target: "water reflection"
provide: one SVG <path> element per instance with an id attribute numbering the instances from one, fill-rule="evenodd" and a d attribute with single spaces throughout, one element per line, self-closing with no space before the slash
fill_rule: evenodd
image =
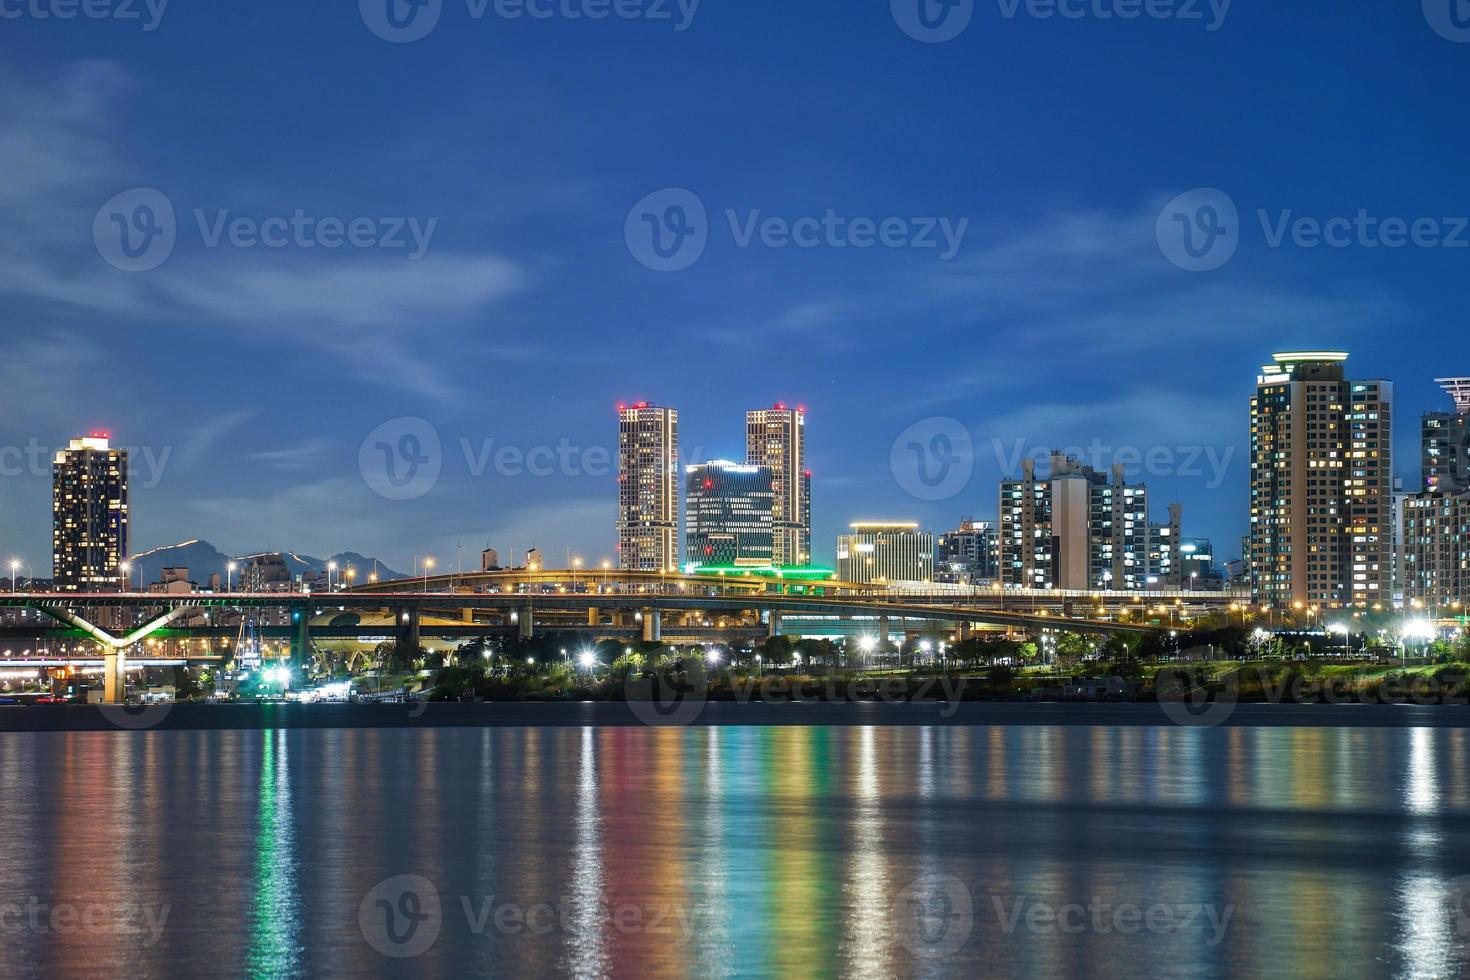
<path id="1" fill-rule="evenodd" d="M 0 912 L 0 975 L 11 977 L 114 975 L 569 975 L 581 977 L 1144 975 L 1442 976 L 1460 969 L 1454 881 L 1468 847 L 1466 733 L 1451 729 L 790 728 L 590 729 L 11 734 L 0 742 L 0 823 L 10 844 L 0 870 Z M 393 960 L 364 942 L 357 907 L 376 884 L 403 873 L 425 877 L 443 900 L 438 938 L 418 959 Z M 968 940 L 955 954 L 935 959 L 905 940 L 907 888 L 928 895 L 951 879 L 962 883 L 972 903 Z M 25 905 L 171 908 L 158 935 L 54 927 L 46 911 L 31 925 Z"/>
<path id="2" fill-rule="evenodd" d="M 291 801 L 288 734 L 285 730 L 258 733 L 262 742 L 253 901 L 251 906 L 248 972 L 253 977 L 262 978 L 288 976 L 297 972 L 301 953 L 299 928 L 302 912 L 297 891 L 295 841 Z"/>

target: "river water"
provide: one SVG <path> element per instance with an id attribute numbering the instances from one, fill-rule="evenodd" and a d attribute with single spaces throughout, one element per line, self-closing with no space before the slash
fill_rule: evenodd
<path id="1" fill-rule="evenodd" d="M 0 976 L 701 976 L 1442 976 L 1458 974 L 1470 941 L 1465 898 L 1470 872 L 1470 737 L 1460 728 L 1042 726 L 558 727 L 7 733 L 0 738 Z"/>

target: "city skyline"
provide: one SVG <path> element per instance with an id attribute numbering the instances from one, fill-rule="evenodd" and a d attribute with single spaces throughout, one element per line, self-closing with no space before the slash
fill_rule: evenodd
<path id="1" fill-rule="evenodd" d="M 686 433 L 706 435 L 704 457 L 744 458 L 729 409 L 800 398 L 822 435 L 811 447 L 818 561 L 851 516 L 900 512 L 938 530 L 991 511 L 991 489 L 1017 450 L 1102 444 L 1234 451 L 1220 486 L 1202 458 L 1199 477 L 1141 476 L 1159 496 L 1183 501 L 1191 531 L 1226 547 L 1245 532 L 1248 436 L 1239 408 L 1264 349 L 1349 349 L 1363 370 L 1396 380 L 1399 414 L 1413 418 L 1444 403 L 1433 378 L 1461 372 L 1453 342 L 1469 298 L 1461 249 L 1274 246 L 1267 230 L 1290 218 L 1455 216 L 1469 134 L 1453 123 L 1464 50 L 1436 36 L 1417 9 L 1373 9 L 1326 37 L 1314 11 L 1292 7 L 1235 11 L 1223 32 L 1139 21 L 1099 46 L 1081 25 L 988 17 L 948 45 L 917 44 L 880 5 L 844 17 L 757 0 L 731 9 L 706 5 L 687 32 L 652 24 L 448 24 L 418 44 L 386 45 L 349 9 L 293 9 L 289 29 L 233 10 L 213 19 L 178 7 L 153 33 L 105 23 L 14 23 L 20 43 L 0 80 L 0 110 L 19 152 L 0 220 L 29 234 L 3 246 L 0 301 L 13 334 L 1 378 L 0 449 L 55 448 L 96 427 L 167 459 L 158 483 L 135 482 L 135 545 L 147 548 L 204 535 L 228 550 L 353 548 L 396 559 L 481 545 L 612 554 L 608 477 L 475 477 L 470 470 L 486 444 L 613 449 L 604 419 L 620 396 L 679 405 Z M 928 249 L 741 246 L 729 225 L 827 214 L 972 219 L 950 262 Z M 437 220 L 427 251 L 376 249 L 210 245 L 219 220 L 289 218 L 299 209 L 311 217 Z M 443 437 L 445 468 L 433 492 L 411 501 L 385 501 L 358 477 L 356 456 L 367 433 L 397 417 L 426 418 Z M 968 491 L 941 501 L 917 499 L 891 477 L 887 450 L 910 425 L 947 416 L 965 425 L 981 451 Z M 1184 272 L 1160 252 L 1155 225 L 1166 202 L 1193 188 L 1219 188 L 1235 202 L 1244 230 L 1232 260 L 1211 272 Z M 680 272 L 654 272 L 628 252 L 624 223 L 641 199 L 664 188 L 687 188 L 704 203 L 712 233 L 702 258 Z M 99 256 L 92 224 L 109 199 L 132 188 L 157 188 L 176 211 L 179 239 L 166 263 L 127 273 Z M 0 488 L 0 549 L 38 557 L 48 550 L 48 477 L 9 457 Z M 1280 119 L 1278 93 L 1322 87 L 1318 62 L 1347 54 L 1382 82 L 1327 113 Z M 267 48 L 355 85 L 300 99 L 297 83 L 249 54 Z M 1272 46 L 1295 37 L 1298 56 L 1254 64 L 1244 87 L 1227 52 Z M 223 105 L 245 106 L 223 145 L 201 142 L 196 129 Z M 1382 57 L 1411 56 L 1439 86 L 1374 69 Z M 1059 65 L 1055 86 L 1015 90 L 1036 64 Z M 1414 434 L 1400 428 L 1397 475 L 1413 477 Z M 1138 73 L 1165 48 L 1169 86 Z M 1442 350 L 1401 342 L 1413 332 L 1446 333 Z M 800 103 L 763 96 L 789 86 L 807 93 Z M 198 51 L 217 51 L 216 71 L 198 73 Z M 546 58 L 569 66 L 548 91 Z M 399 121 L 391 145 L 378 138 L 385 115 Z M 733 101 L 757 73 L 759 98 Z M 1232 109 L 1206 112 L 1228 89 Z M 730 65 L 729 45 L 752 60 Z"/>
<path id="2" fill-rule="evenodd" d="M 516 532 L 514 528 L 507 537 L 486 537 L 482 543 L 466 537 L 459 537 L 440 551 L 444 554 L 464 553 L 464 549 L 478 550 L 482 546 L 494 546 L 514 552 L 537 546 L 554 554 L 575 552 L 583 561 L 620 560 L 620 551 L 615 537 L 610 547 L 602 548 L 585 543 L 595 540 L 604 528 L 590 526 L 582 531 L 569 531 L 565 544 L 551 544 L 537 540 L 532 532 Z M 928 532 L 939 533 L 958 520 L 958 507 L 944 508 L 965 501 L 974 501 L 973 512 L 985 514 L 984 520 L 999 520 L 999 513 L 995 510 L 986 510 L 984 494 L 976 494 L 976 485 L 982 477 L 973 474 L 962 489 L 936 503 L 907 492 L 900 499 L 897 507 L 889 506 L 887 510 L 907 520 L 916 514 L 932 515 L 938 512 L 938 517 L 924 517 L 916 522 Z M 1405 492 L 1420 490 L 1428 475 L 1421 476 L 1422 458 L 1427 451 L 1429 434 L 1420 431 L 1420 417 L 1415 417 L 1410 424 L 1396 426 L 1392 435 L 1396 441 L 1412 440 L 1412 448 L 1404 447 L 1394 454 L 1396 480 L 1401 484 L 1400 489 Z M 858 504 L 851 513 L 839 515 L 822 515 L 824 520 L 815 526 L 812 536 L 816 558 L 806 564 L 830 567 L 836 565 L 835 542 L 855 514 L 876 512 L 877 505 Z M 677 449 L 677 473 L 672 476 L 671 484 L 674 491 L 674 520 L 672 552 L 677 558 L 671 567 L 677 567 L 687 563 L 685 554 L 687 526 L 683 485 L 686 465 L 693 465 L 687 451 Z M 1455 414 L 1462 400 L 1456 393 L 1463 389 L 1463 379 L 1436 378 L 1432 383 L 1440 393 L 1439 404 L 1429 406 L 1421 417 L 1427 425 L 1431 419 L 1447 420 L 1451 423 L 1464 416 Z M 190 540 L 209 539 L 211 543 L 220 544 L 208 528 L 196 528 L 186 536 L 176 541 L 155 539 L 144 530 L 144 545 L 136 550 L 155 550 Z M 1048 464 L 1058 453 L 1052 450 L 1041 451 L 1047 447 L 1039 447 L 1028 454 L 1001 461 L 1003 466 L 1016 465 L 1018 479 L 1024 477 L 1027 464 L 1044 454 L 1048 458 L 1039 468 L 1044 475 L 1049 472 Z M 464 445 L 456 447 L 444 445 L 444 440 L 440 437 L 441 446 L 446 458 L 458 448 L 464 451 L 466 467 L 472 468 L 489 464 L 491 442 L 477 450 L 482 454 L 478 460 L 471 457 L 475 447 Z M 1242 535 L 1210 533 L 1195 526 L 1193 513 L 1191 514 L 1183 535 L 1230 542 L 1249 536 L 1248 525 Z M 141 467 L 145 469 L 160 459 L 167 460 L 171 452 L 166 447 L 160 455 L 145 448 L 140 462 L 137 449 L 132 449 L 131 471 L 136 479 Z M 310 547 L 302 548 L 295 542 L 288 541 L 281 545 L 274 542 L 262 550 L 258 544 L 236 549 L 227 545 L 224 550 L 233 554 L 244 554 L 254 551 L 290 550 L 311 551 Z M 521 468 L 520 475 L 528 479 L 543 479 L 536 475 L 536 466 L 530 459 L 536 453 L 534 449 L 530 455 L 524 453 L 510 457 L 511 465 Z M 1136 483 L 1151 487 L 1178 481 L 1150 479 L 1145 471 L 1141 476 L 1126 475 L 1137 473 L 1136 463 L 1125 467 L 1126 478 L 1130 485 Z M 1080 464 L 1085 467 L 1090 465 L 1089 459 L 1107 462 L 1107 455 L 1089 457 L 1089 451 L 1097 448 L 1073 444 L 1065 448 L 1070 453 L 1081 453 Z M 983 446 L 975 445 L 972 450 L 975 474 L 981 473 L 986 453 Z M 776 403 L 776 408 L 765 410 L 748 410 L 747 424 L 751 425 L 756 416 L 773 412 L 788 412 L 784 403 Z M 1217 556 L 1222 563 L 1236 557 L 1245 558 L 1244 554 L 1236 556 L 1229 544 L 1222 548 L 1217 544 Z M 615 447 L 606 451 L 611 462 L 607 467 L 608 472 L 614 474 L 612 485 L 616 486 L 617 451 Z M 898 472 L 891 465 L 887 481 L 901 486 L 907 474 Z M 542 447 L 545 459 L 569 458 L 555 447 Z M 820 535 L 821 526 L 839 524 L 838 530 L 825 543 Z M 701 445 L 689 450 L 707 457 L 697 462 L 721 461 L 718 456 L 709 457 L 709 452 Z M 638 403 L 632 407 L 624 403 L 618 406 L 619 413 L 630 409 L 649 408 L 648 403 Z M 369 548 L 359 548 L 355 542 L 349 540 L 344 546 L 366 552 L 389 554 L 394 552 L 377 552 Z M 1194 461 L 1199 466 L 1214 465 L 1221 461 L 1217 457 Z M 873 499 L 884 497 L 885 481 L 880 480 L 875 486 L 879 493 L 873 494 Z M 34 569 L 38 564 L 28 553 L 14 552 L 25 557 L 27 565 Z M 69 440 L 73 448 L 82 439 L 94 439 L 98 433 Z M 374 481 L 370 474 L 357 474 L 371 488 Z M 806 416 L 805 406 L 788 411 Z M 32 454 L 44 452 L 44 447 L 38 446 L 27 451 Z M 678 408 L 671 406 L 677 428 Z M 375 435 L 370 434 L 362 449 L 366 449 Z M 802 455 L 807 450 L 804 435 L 802 441 Z M 337 541 L 330 547 L 339 550 L 342 542 Z M 494 466 L 500 466 L 503 462 L 496 456 Z M 1001 455 L 999 445 L 994 447 L 997 456 Z M 145 473 L 145 492 L 153 488 L 148 486 Z M 1390 381 L 1391 386 L 1396 392 L 1399 386 Z M 586 458 L 591 459 L 592 453 L 583 453 Z M 1139 458 L 1146 457 L 1146 453 L 1140 452 Z M 126 452 L 130 447 L 118 446 Z M 1222 492 L 1224 484 L 1214 492 Z M 995 495 L 992 489 L 989 495 L 993 499 Z M 403 420 L 390 420 L 390 426 L 395 422 Z M 131 496 L 137 497 L 136 488 Z M 727 418 L 725 428 L 730 428 Z M 747 445 L 747 456 L 751 449 Z"/>

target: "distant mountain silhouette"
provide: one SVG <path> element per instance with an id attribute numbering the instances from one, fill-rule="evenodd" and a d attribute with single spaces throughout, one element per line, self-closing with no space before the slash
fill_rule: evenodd
<path id="1" fill-rule="evenodd" d="M 222 580 L 226 580 L 228 563 L 233 560 L 240 562 L 249 556 L 274 552 L 251 552 L 236 556 L 226 555 L 206 540 L 192 540 L 178 544 L 149 550 L 131 557 L 133 583 L 145 586 L 158 582 L 164 567 L 187 567 L 190 579 L 206 586 L 212 574 L 219 574 Z M 293 578 L 306 574 L 320 574 L 325 572 L 328 562 L 335 561 L 340 572 L 355 568 L 355 582 L 364 583 L 375 570 L 381 581 L 404 579 L 410 577 L 357 552 L 344 552 L 325 559 L 281 550 L 291 571 Z"/>

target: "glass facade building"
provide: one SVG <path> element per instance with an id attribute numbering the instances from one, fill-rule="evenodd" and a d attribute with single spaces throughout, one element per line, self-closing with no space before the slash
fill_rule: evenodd
<path id="1" fill-rule="evenodd" d="M 712 566 L 727 568 L 746 566 L 764 567 L 773 564 L 774 543 L 773 516 L 773 476 L 770 468 L 717 460 L 686 467 L 686 500 L 685 529 L 687 567 Z"/>

